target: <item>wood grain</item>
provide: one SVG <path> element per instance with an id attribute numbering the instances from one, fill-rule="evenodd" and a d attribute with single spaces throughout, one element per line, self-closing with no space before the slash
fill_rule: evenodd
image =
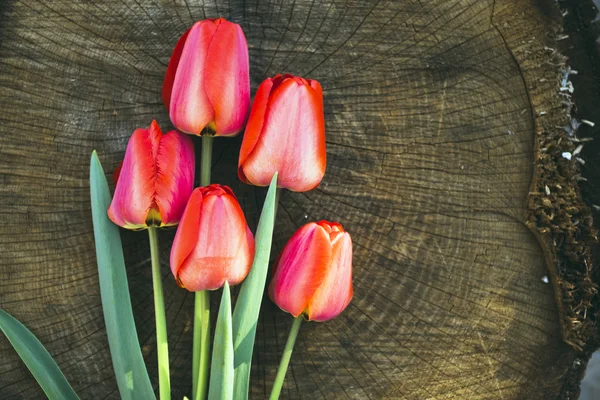
<path id="1" fill-rule="evenodd" d="M 429 0 L 219 1 L 108 0 L 104 1 L 20 0 L 0 4 L 0 212 L 5 223 L 0 226 L 0 306 L 25 323 L 48 348 L 82 399 L 118 399 L 100 305 L 87 181 L 89 154 L 96 148 L 106 170 L 117 167 L 132 131 L 156 118 L 164 129 L 172 127 L 160 99 L 161 82 L 171 51 L 179 36 L 196 20 L 224 16 L 242 25 L 250 48 L 252 90 L 266 77 L 285 71 L 319 80 L 324 88 L 328 154 L 327 174 L 319 187 L 310 193 L 285 193 L 280 200 L 274 252 L 279 251 L 296 227 L 308 221 L 327 219 L 340 221 L 354 238 L 355 300 L 335 321 L 303 325 L 281 397 L 293 399 L 545 399 L 558 397 L 575 355 L 563 342 L 553 287 L 545 282 L 547 256 L 526 223 L 540 108 L 559 108 L 556 98 L 532 89 L 543 76 L 556 83 L 555 71 L 527 63 L 527 51 L 541 49 L 558 22 L 544 10 L 554 6 L 552 1 Z M 173 230 L 160 233 L 174 398 L 190 395 L 192 295 L 178 288 L 168 270 L 168 252 Z M 157 379 L 149 251 L 145 233 L 122 231 L 132 300 L 144 356 L 155 386 Z M 250 397 L 260 400 L 268 395 L 291 320 L 266 300 L 258 329 Z M 235 175 L 240 138 L 215 140 L 213 180 L 232 186 L 254 228 L 264 191 L 240 184 Z M 41 390 L 5 340 L 0 338 L 0 396 L 4 399 L 41 398 Z M 510 23 L 519 14 L 519 25 Z"/>

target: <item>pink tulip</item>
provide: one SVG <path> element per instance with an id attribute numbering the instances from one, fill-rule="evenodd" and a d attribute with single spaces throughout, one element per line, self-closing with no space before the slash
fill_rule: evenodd
<path id="1" fill-rule="evenodd" d="M 217 136 L 234 136 L 242 130 L 247 119 L 250 103 L 249 59 L 247 43 L 243 31 L 239 25 L 220 18 L 215 20 L 209 19 L 197 22 L 179 39 L 169 62 L 162 90 L 163 101 L 169 112 L 172 123 L 178 129 L 188 134 L 201 135 L 205 127 Z"/>
<path id="2" fill-rule="evenodd" d="M 350 235 L 346 232 L 340 224 L 324 221 L 309 223 L 297 230 L 287 243 L 277 261 L 273 278 L 269 287 L 269 297 L 283 310 L 290 313 L 295 317 L 305 314 L 308 320 L 321 321 L 326 321 L 334 318 L 342 312 L 350 302 L 353 296 L 352 279 L 352 243 Z"/>
<path id="3" fill-rule="evenodd" d="M 153 121 L 148 129 L 142 128 L 135 130 L 129 141 L 123 162 L 113 175 L 116 182 L 115 192 L 107 214 L 115 224 L 127 229 L 143 229 L 149 226 L 164 226 L 178 224 L 193 189 L 195 162 L 194 148 L 191 138 L 174 130 L 163 135 L 156 121 Z"/>
<path id="4" fill-rule="evenodd" d="M 318 186 L 325 173 L 326 159 L 325 129 L 322 88 L 318 81 L 287 75 L 278 75 L 272 78 L 267 78 L 258 88 L 244 135 L 238 162 L 238 176 L 244 182 L 259 186 L 268 186 L 274 174 L 278 172 L 278 187 L 298 192 L 308 191 Z"/>
<path id="5" fill-rule="evenodd" d="M 179 285 L 191 291 L 214 290 L 223 286 L 226 280 L 231 286 L 240 283 L 249 273 L 253 260 L 255 247 L 254 238 L 248 226 L 242 210 L 231 188 L 214 184 L 204 187 L 195 189 L 190 198 L 177 231 L 171 251 L 171 270 Z"/>

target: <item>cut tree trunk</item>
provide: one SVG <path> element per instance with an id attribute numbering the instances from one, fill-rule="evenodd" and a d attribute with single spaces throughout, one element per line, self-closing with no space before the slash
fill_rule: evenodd
<path id="1" fill-rule="evenodd" d="M 579 349 L 587 344 L 592 333 L 594 284 L 589 278 L 589 252 L 595 238 L 588 209 L 580 203 L 576 164 L 559 156 L 575 147 L 559 128 L 568 121 L 559 96 L 559 70 L 565 60 L 543 46 L 552 47 L 562 25 L 553 0 L 542 0 L 255 1 L 127 0 L 111 1 L 24 0 L 0 3 L 0 183 L 2 223 L 0 227 L 0 306 L 27 325 L 43 342 L 82 399 L 118 398 L 101 308 L 89 198 L 88 169 L 90 153 L 96 148 L 107 173 L 119 164 L 132 131 L 156 119 L 166 132 L 172 127 L 159 95 L 166 66 L 177 38 L 197 20 L 222 16 L 242 25 L 249 45 L 253 92 L 265 77 L 287 72 L 319 80 L 324 87 L 328 157 L 327 172 L 319 188 L 307 193 L 285 192 L 280 201 L 273 256 L 301 223 L 324 219 L 338 221 L 353 235 L 355 297 L 346 311 L 332 322 L 303 324 L 281 397 L 315 399 L 553 399 L 566 394 Z M 190 396 L 193 294 L 178 288 L 167 267 L 173 230 L 160 232 L 174 399 Z M 132 300 L 143 353 L 154 385 L 157 377 L 149 247 L 144 232 L 122 232 Z M 292 319 L 266 299 L 258 328 L 251 382 L 251 399 L 267 398 Z M 213 181 L 233 187 L 254 230 L 265 190 L 240 184 L 236 175 L 240 138 L 215 140 Z M 0 399 L 37 399 L 44 395 L 6 339 L 0 337 Z"/>

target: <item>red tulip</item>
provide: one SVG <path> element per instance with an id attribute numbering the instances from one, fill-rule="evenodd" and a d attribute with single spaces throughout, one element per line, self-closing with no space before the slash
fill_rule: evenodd
<path id="1" fill-rule="evenodd" d="M 350 235 L 346 232 L 340 224 L 323 221 L 315 223 L 309 223 L 298 229 L 285 246 L 276 263 L 274 275 L 269 287 L 269 296 L 280 308 L 296 317 L 302 314 L 306 314 L 308 320 L 321 321 L 326 321 L 334 318 L 342 312 L 350 302 L 353 296 L 352 279 L 352 243 Z"/>
<path id="2" fill-rule="evenodd" d="M 326 160 L 325 133 L 322 87 L 317 81 L 288 75 L 278 75 L 273 78 L 267 78 L 258 88 L 243 139 L 238 165 L 238 176 L 244 182 L 259 186 L 268 186 L 274 174 L 278 171 L 278 186 L 299 192 L 307 191 L 317 187 L 325 173 Z"/>
<path id="3" fill-rule="evenodd" d="M 172 123 L 180 130 L 189 134 L 200 135 L 205 127 L 219 136 L 234 136 L 242 130 L 247 119 L 250 103 L 249 59 L 246 39 L 240 26 L 220 18 L 215 20 L 205 20 L 197 22 L 180 38 L 174 50 L 168 65 L 162 89 L 163 101 L 169 112 Z"/>
<path id="4" fill-rule="evenodd" d="M 193 189 L 195 162 L 194 148 L 191 138 L 174 130 L 163 135 L 156 121 L 153 121 L 148 129 L 142 128 L 135 130 L 129 141 L 123 162 L 114 175 L 116 182 L 115 192 L 107 215 L 116 224 L 127 229 L 139 229 L 146 228 L 150 225 L 161 226 L 174 225 L 179 222 L 188 199 Z"/>
<path id="5" fill-rule="evenodd" d="M 195 189 L 190 198 L 175 237 L 171 251 L 171 270 L 179 285 L 191 291 L 214 290 L 223 286 L 226 280 L 231 286 L 240 283 L 248 274 L 253 261 L 255 246 L 254 239 L 241 208 L 231 189 L 226 186 L 214 185 Z"/>

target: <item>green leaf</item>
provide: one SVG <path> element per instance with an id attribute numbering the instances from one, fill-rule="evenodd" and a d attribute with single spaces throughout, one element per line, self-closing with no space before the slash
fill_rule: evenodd
<path id="1" fill-rule="evenodd" d="M 212 358 L 209 390 L 208 399 L 213 400 L 233 400 L 234 371 L 234 356 L 232 326 L 231 301 L 229 285 L 226 281 L 224 286 L 215 330 Z"/>
<path id="2" fill-rule="evenodd" d="M 47 396 L 51 400 L 63 400 L 79 399 L 55 362 L 49 353 L 35 336 L 22 324 L 16 319 L 0 308 L 0 328 L 28 368 Z"/>
<path id="3" fill-rule="evenodd" d="M 266 280 L 271 249 L 276 207 L 276 194 L 277 172 L 271 182 L 263 207 L 256 234 L 255 254 L 251 271 L 241 287 L 233 315 L 234 353 L 235 376 L 234 381 L 234 393 L 233 397 L 237 400 L 244 400 L 248 398 L 248 393 L 251 363 L 257 324 Z"/>
<path id="4" fill-rule="evenodd" d="M 111 198 L 107 182 L 102 167 L 95 151 L 91 155 L 90 174 L 90 190 L 95 241 L 103 311 L 112 360 L 119 390 L 122 399 L 156 399 L 154 394 L 142 355 L 134 321 L 122 248 L 118 227 L 109 220 L 107 213 Z"/>

